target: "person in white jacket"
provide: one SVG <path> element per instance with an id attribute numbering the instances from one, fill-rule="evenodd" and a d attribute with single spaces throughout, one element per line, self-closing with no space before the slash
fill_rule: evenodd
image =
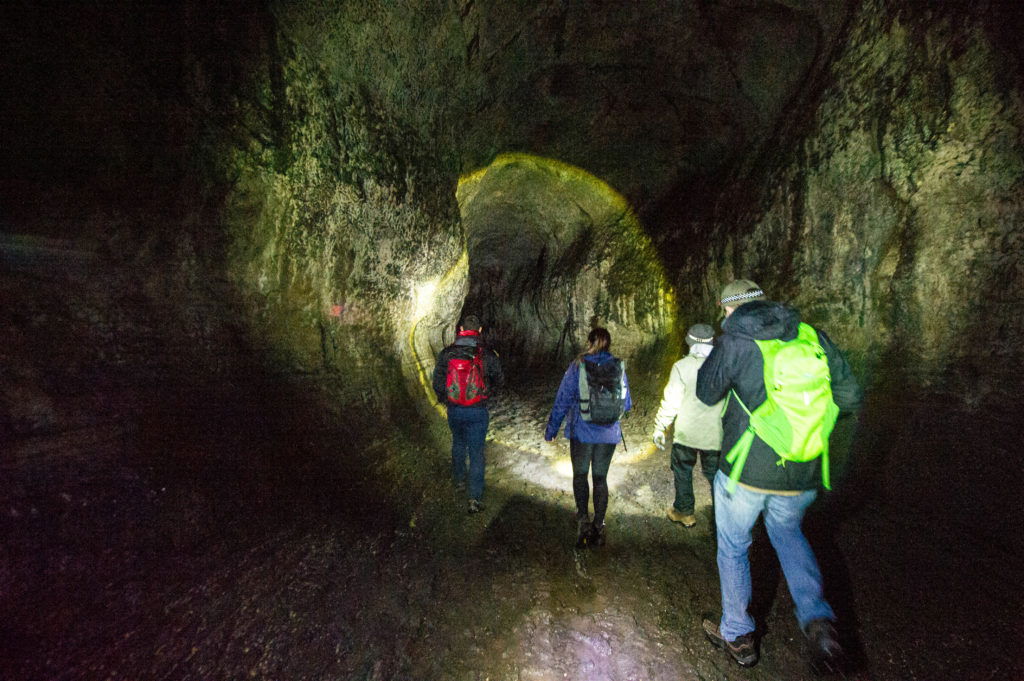
<path id="1" fill-rule="evenodd" d="M 686 337 L 689 353 L 673 365 L 655 421 L 652 440 L 659 449 L 665 449 L 665 430 L 674 422 L 675 426 L 670 458 L 670 467 L 674 475 L 675 498 L 667 513 L 669 519 L 686 527 L 693 527 L 696 522 L 692 474 L 695 463 L 700 459 L 702 473 L 713 490 L 713 482 L 718 466 L 722 441 L 721 402 L 709 407 L 698 399 L 695 392 L 698 371 L 713 348 L 714 334 L 712 327 L 706 324 L 695 324 L 689 328 Z"/>

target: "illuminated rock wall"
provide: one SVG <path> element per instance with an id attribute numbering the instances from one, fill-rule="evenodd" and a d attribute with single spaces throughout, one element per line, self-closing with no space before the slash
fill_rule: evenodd
<path id="1" fill-rule="evenodd" d="M 792 116 L 802 134 L 792 153 L 779 149 L 763 157 L 768 177 L 749 172 L 767 187 L 763 203 L 749 202 L 750 188 L 734 176 L 719 205 L 725 220 L 710 220 L 696 228 L 707 251 L 693 257 L 689 272 L 705 271 L 705 279 L 680 281 L 681 299 L 712 301 L 720 283 L 735 275 L 754 279 L 777 298 L 795 301 L 810 321 L 823 325 L 849 352 L 870 386 L 882 391 L 907 395 L 942 394 L 961 406 L 991 405 L 1016 396 L 1022 376 L 1019 338 L 1024 328 L 1019 296 L 1024 285 L 1022 217 L 1024 213 L 1024 109 L 1020 95 L 1018 52 L 1002 40 L 1013 17 L 990 8 L 948 6 L 944 11 L 915 11 L 882 1 L 865 2 L 852 22 L 846 47 L 824 78 L 820 105 Z"/>

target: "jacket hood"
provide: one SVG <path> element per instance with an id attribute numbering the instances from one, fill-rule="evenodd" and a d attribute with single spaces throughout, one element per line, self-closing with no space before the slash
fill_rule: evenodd
<path id="1" fill-rule="evenodd" d="M 466 331 L 458 334 L 454 342 L 454 345 L 461 346 L 476 346 L 482 344 L 482 340 L 478 332 L 474 331 Z"/>
<path id="2" fill-rule="evenodd" d="M 612 354 L 605 350 L 596 353 L 583 355 L 586 359 L 597 364 L 601 364 L 615 358 Z"/>
<path id="3" fill-rule="evenodd" d="M 786 341 L 792 340 L 798 335 L 800 320 L 799 311 L 787 305 L 771 301 L 753 301 L 737 307 L 722 325 L 723 331 L 742 337 L 758 340 L 780 339 Z"/>

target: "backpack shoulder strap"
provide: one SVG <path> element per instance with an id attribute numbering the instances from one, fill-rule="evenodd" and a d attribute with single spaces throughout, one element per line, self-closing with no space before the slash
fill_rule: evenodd
<path id="1" fill-rule="evenodd" d="M 811 325 L 801 322 L 799 325 L 798 337 L 802 340 L 816 345 L 820 345 L 820 343 L 817 332 Z"/>
<path id="2" fill-rule="evenodd" d="M 578 376 L 578 383 L 579 405 L 581 414 L 585 421 L 589 418 L 584 415 L 590 414 L 590 394 L 589 385 L 586 373 L 586 365 L 585 360 L 581 359 L 577 360 Z"/>

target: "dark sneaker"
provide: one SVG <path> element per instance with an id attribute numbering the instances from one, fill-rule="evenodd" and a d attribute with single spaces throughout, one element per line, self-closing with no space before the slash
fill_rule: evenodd
<path id="1" fill-rule="evenodd" d="M 465 492 L 467 488 L 467 484 L 465 480 L 455 480 L 453 482 L 456 492 Z"/>
<path id="2" fill-rule="evenodd" d="M 599 525 L 592 525 L 589 540 L 591 545 L 599 547 L 604 546 L 606 541 L 605 525 L 603 523 Z"/>
<path id="3" fill-rule="evenodd" d="M 843 656 L 843 651 L 837 639 L 837 635 L 832 621 L 823 618 L 814 620 L 809 623 L 804 631 L 811 654 L 811 665 L 817 673 L 834 673 L 839 671 Z"/>
<path id="4" fill-rule="evenodd" d="M 575 547 L 578 549 L 586 548 L 590 542 L 590 538 L 592 533 L 592 526 L 588 516 L 577 516 L 577 537 Z"/>
<path id="5" fill-rule="evenodd" d="M 758 661 L 758 655 L 755 645 L 753 634 L 744 634 L 732 641 L 728 641 L 721 635 L 718 623 L 705 616 L 702 622 L 702 627 L 707 640 L 715 646 L 725 650 L 742 667 L 753 667 Z"/>
<path id="6" fill-rule="evenodd" d="M 474 499 L 470 499 L 468 503 L 468 513 L 471 514 L 479 513 L 485 509 L 485 506 L 478 500 Z"/>

